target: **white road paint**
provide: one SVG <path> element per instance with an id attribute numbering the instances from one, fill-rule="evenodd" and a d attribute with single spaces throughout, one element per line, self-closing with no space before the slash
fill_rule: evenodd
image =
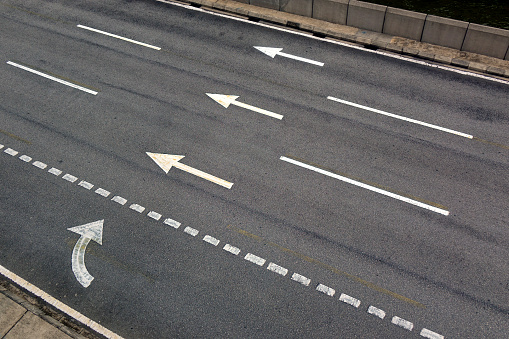
<path id="1" fill-rule="evenodd" d="M 278 274 L 283 275 L 281 276 L 286 276 L 288 272 L 288 269 L 285 268 L 274 263 L 270 262 L 267 267 L 267 269 Z"/>
<path id="2" fill-rule="evenodd" d="M 145 207 L 141 206 L 138 204 L 131 204 L 129 207 L 130 209 L 135 211 L 139 213 L 142 213 L 145 209 Z"/>
<path id="3" fill-rule="evenodd" d="M 227 181 L 212 175 L 196 169 L 181 163 L 178 161 L 185 157 L 181 155 L 175 155 L 155 153 L 146 152 L 147 155 L 152 158 L 153 161 L 166 173 L 168 173 L 171 168 L 175 167 L 192 174 L 207 180 L 224 187 L 231 189 L 233 183 Z"/>
<path id="4" fill-rule="evenodd" d="M 18 158 L 21 160 L 28 163 L 29 162 L 33 159 L 32 158 L 26 155 L 22 155 Z"/>
<path id="5" fill-rule="evenodd" d="M 259 266 L 263 266 L 265 264 L 266 260 L 253 254 L 249 253 L 243 258 L 246 260 L 255 264 Z"/>
<path id="6" fill-rule="evenodd" d="M 380 194 L 417 206 L 426 209 L 446 216 L 449 215 L 449 211 L 422 202 L 403 196 L 369 185 L 363 183 L 319 168 L 287 157 L 281 156 L 279 159 L 293 164 L 316 172 L 345 182 Z"/>
<path id="7" fill-rule="evenodd" d="M 150 211 L 147 215 L 149 217 L 153 219 L 159 221 L 162 216 L 162 215 L 154 211 Z"/>
<path id="8" fill-rule="evenodd" d="M 99 220 L 94 222 L 89 223 L 79 226 L 68 228 L 68 230 L 80 235 L 79 239 L 75 244 L 72 255 L 72 269 L 77 280 L 84 288 L 88 287 L 94 278 L 94 277 L 90 275 L 85 265 L 84 258 L 87 246 L 92 239 L 102 246 L 102 237 L 104 220 Z"/>
<path id="9" fill-rule="evenodd" d="M 360 300 L 343 293 L 342 293 L 339 298 L 339 300 L 352 306 L 357 308 L 360 306 L 361 302 Z"/>
<path id="10" fill-rule="evenodd" d="M 224 250 L 232 254 L 237 255 L 242 251 L 238 248 L 229 244 L 227 244 L 223 247 L 223 251 Z"/>
<path id="11" fill-rule="evenodd" d="M 8 60 L 7 64 L 24 70 L 43 77 L 51 80 L 68 86 L 85 92 L 93 95 L 97 95 L 99 93 L 97 92 L 92 90 L 75 84 L 61 79 L 50 75 L 36 70 L 16 63 L 9 61 Z"/>
<path id="12" fill-rule="evenodd" d="M 102 188 L 99 188 L 95 190 L 95 193 L 104 197 L 108 197 L 111 193 L 108 191 Z"/>
<path id="13" fill-rule="evenodd" d="M 374 306 L 370 305 L 367 311 L 368 313 L 378 317 L 378 318 L 383 319 L 385 318 L 386 314 L 386 312 Z"/>
<path id="14" fill-rule="evenodd" d="M 92 320 L 48 294 L 24 279 L 15 274 L 4 267 L 0 265 L 0 274 L 1 274 L 30 293 L 36 296 L 65 314 L 109 339 L 123 339 L 123 338 L 103 326 Z"/>
<path id="15" fill-rule="evenodd" d="M 78 178 L 72 175 L 67 173 L 68 174 L 66 174 L 61 178 L 72 183 L 74 183 Z"/>
<path id="16" fill-rule="evenodd" d="M 56 168 L 52 168 L 48 170 L 48 172 L 56 176 L 60 176 L 58 175 L 62 174 L 62 171 Z"/>
<path id="17" fill-rule="evenodd" d="M 47 168 L 47 164 L 44 163 L 40 161 L 35 161 L 31 164 L 34 166 L 40 169 L 45 169 Z"/>
<path id="18" fill-rule="evenodd" d="M 420 125 L 434 129 L 459 136 L 470 139 L 473 139 L 473 136 L 465 133 L 460 132 L 432 124 L 413 119 L 398 115 L 365 106 L 344 100 L 340 99 L 330 96 L 328 96 L 327 99 L 344 104 L 376 113 L 379 114 L 397 119 L 416 124 Z"/>
<path id="19" fill-rule="evenodd" d="M 2 144 L 0 144 L 0 150 L 3 149 L 4 145 Z"/>
<path id="20" fill-rule="evenodd" d="M 207 242 L 208 243 L 214 245 L 212 246 L 217 246 L 220 242 L 219 240 L 209 235 L 205 235 L 205 238 L 204 236 L 203 241 Z"/>
<path id="21" fill-rule="evenodd" d="M 161 50 L 161 48 L 159 47 L 148 44 L 134 40 L 117 35 L 113 34 L 107 32 L 82 25 L 77 25 L 77 27 L 97 33 L 112 37 L 118 39 L 132 43 L 157 50 Z"/>
<path id="22" fill-rule="evenodd" d="M 84 188 L 88 190 L 91 190 L 94 186 L 94 185 L 88 182 L 83 180 L 84 181 L 82 181 L 77 185 Z"/>
<path id="23" fill-rule="evenodd" d="M 316 288 L 316 290 L 325 294 L 332 297 L 335 293 L 335 290 L 327 286 L 322 284 L 318 284 Z"/>
<path id="24" fill-rule="evenodd" d="M 119 196 L 114 196 L 111 200 L 121 205 L 125 205 L 127 203 L 127 199 L 124 198 Z"/>
<path id="25" fill-rule="evenodd" d="M 255 48 L 265 54 L 273 58 L 277 55 L 299 61 L 319 66 L 324 66 L 324 63 L 313 60 L 282 52 L 283 48 L 274 48 L 268 47 L 252 46 Z"/>
<path id="26" fill-rule="evenodd" d="M 236 106 L 240 107 L 265 115 L 281 120 L 283 117 L 283 115 L 279 114 L 263 109 L 243 103 L 235 100 L 240 96 L 230 95 L 216 94 L 206 93 L 208 96 L 224 107 L 227 108 L 232 104 Z"/>
<path id="27" fill-rule="evenodd" d="M 199 231 L 195 229 L 188 226 L 189 227 L 185 227 L 184 232 L 185 233 L 186 233 L 194 237 L 197 235 L 198 235 Z"/>
<path id="28" fill-rule="evenodd" d="M 413 323 L 397 316 L 394 316 L 391 321 L 392 323 L 409 331 L 411 331 L 413 328 Z"/>
<path id="29" fill-rule="evenodd" d="M 444 336 L 432 331 L 425 328 L 423 328 L 420 333 L 421 336 L 426 338 L 433 339 L 444 339 Z"/>
<path id="30" fill-rule="evenodd" d="M 19 152 L 14 150 L 10 148 L 8 148 L 4 150 L 5 153 L 12 156 L 16 156 Z"/>
<path id="31" fill-rule="evenodd" d="M 310 282 L 311 284 L 311 279 L 308 278 L 297 273 L 293 273 L 291 280 L 295 281 L 305 286 L 309 286 Z"/>
<path id="32" fill-rule="evenodd" d="M 163 223 L 172 227 L 176 229 L 178 229 L 180 227 L 181 223 L 174 220 L 170 218 L 166 218 L 168 219 L 165 219 Z"/>

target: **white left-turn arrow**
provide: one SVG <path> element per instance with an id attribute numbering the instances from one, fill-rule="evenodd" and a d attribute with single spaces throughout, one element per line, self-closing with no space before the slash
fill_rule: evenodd
<path id="1" fill-rule="evenodd" d="M 324 63 L 309 59 L 282 52 L 283 48 L 264 47 L 256 46 L 252 46 L 255 48 L 265 54 L 273 58 L 277 55 L 288 58 L 308 63 L 319 66 L 324 66 Z"/>
<path id="2" fill-rule="evenodd" d="M 263 109 L 247 104 L 235 100 L 240 96 L 230 95 L 216 94 L 206 93 L 208 96 L 226 108 L 228 108 L 231 104 L 240 107 L 262 114 L 281 120 L 283 119 L 283 115 L 279 114 Z"/>
<path id="3" fill-rule="evenodd" d="M 84 257 L 87 246 L 91 239 L 102 245 L 102 236 L 104 219 L 79 226 L 68 228 L 68 230 L 80 235 L 79 239 L 75 244 L 72 255 L 72 269 L 76 278 L 80 284 L 86 288 L 90 285 L 94 277 L 90 275 L 85 266 Z"/>

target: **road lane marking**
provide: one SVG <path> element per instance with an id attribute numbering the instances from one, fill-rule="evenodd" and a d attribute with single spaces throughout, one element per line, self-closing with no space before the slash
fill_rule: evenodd
<path id="1" fill-rule="evenodd" d="M 27 281 L 0 265 L 0 274 L 1 274 L 12 281 L 23 289 L 40 298 L 57 309 L 86 326 L 109 339 L 123 339 L 122 337 L 73 309 Z"/>
<path id="2" fill-rule="evenodd" d="M 28 163 L 31 162 L 32 158 L 26 155 L 22 155 L 18 158 L 21 160 Z"/>
<path id="3" fill-rule="evenodd" d="M 142 213 L 145 209 L 145 207 L 141 206 L 138 204 L 131 204 L 129 207 L 130 209 L 135 211 L 139 213 Z"/>
<path id="4" fill-rule="evenodd" d="M 95 194 L 96 193 L 104 197 L 107 197 L 112 193 L 102 188 L 99 188 L 95 190 Z"/>
<path id="5" fill-rule="evenodd" d="M 275 118 L 280 120 L 283 119 L 283 115 L 279 114 L 260 108 L 240 102 L 235 100 L 240 96 L 218 94 L 206 93 L 208 96 L 226 108 L 228 108 L 230 104 L 240 107 L 265 115 Z"/>
<path id="6" fill-rule="evenodd" d="M 274 263 L 270 262 L 267 267 L 267 269 L 278 274 L 283 275 L 281 276 L 286 276 L 288 272 L 288 269 L 285 268 Z"/>
<path id="7" fill-rule="evenodd" d="M 416 124 L 431 128 L 459 136 L 470 139 L 474 139 L 472 135 L 467 134 L 443 127 L 413 119 L 398 115 L 365 106 L 344 100 L 340 99 L 330 96 L 328 96 L 327 99 L 344 104 L 359 108 L 376 113 L 387 116 L 397 119 Z"/>
<path id="8" fill-rule="evenodd" d="M 48 172 L 56 176 L 58 176 L 63 173 L 62 171 L 56 168 L 52 168 L 48 170 Z"/>
<path id="9" fill-rule="evenodd" d="M 392 323 L 409 331 L 412 331 L 413 327 L 414 326 L 412 322 L 408 321 L 397 316 L 394 316 L 391 321 Z"/>
<path id="10" fill-rule="evenodd" d="M 161 50 L 161 48 L 153 45 L 148 44 L 134 40 L 117 35 L 100 30 L 92 28 L 87 26 L 81 25 L 80 24 L 76 27 L 80 28 L 94 32 L 108 36 L 125 41 L 146 47 L 157 50 Z"/>
<path id="11" fill-rule="evenodd" d="M 414 205 L 446 216 L 450 215 L 448 211 L 443 208 L 434 206 L 412 199 L 408 197 L 393 193 L 389 191 L 381 189 L 377 187 L 370 185 L 364 183 L 356 180 L 351 179 L 345 176 L 334 173 L 330 171 L 319 168 L 297 160 L 283 156 L 279 159 L 293 164 L 316 172 L 339 180 L 377 193 Z"/>
<path id="12" fill-rule="evenodd" d="M 27 144 L 31 144 L 31 142 L 13 134 L 6 131 L 0 129 L 0 133 L 4 134 L 10 137 L 19 141 L 21 141 Z M 0 149 L 2 148 L 1 146 Z"/>
<path id="13" fill-rule="evenodd" d="M 373 315 L 381 319 L 384 319 L 386 315 L 386 312 L 374 306 L 370 305 L 367 311 L 368 313 Z"/>
<path id="14" fill-rule="evenodd" d="M 421 336 L 430 339 L 444 339 L 444 336 L 437 333 L 429 330 L 425 328 L 423 328 L 420 333 Z"/>
<path id="15" fill-rule="evenodd" d="M 356 308 L 357 308 L 360 306 L 361 302 L 360 300 L 343 293 L 342 293 L 339 298 L 339 300 L 352 306 Z"/>
<path id="16" fill-rule="evenodd" d="M 185 233 L 190 235 L 194 237 L 197 235 L 198 235 L 199 231 L 195 229 L 188 226 L 186 228 L 185 226 L 184 233 Z"/>
<path id="17" fill-rule="evenodd" d="M 269 56 L 274 59 L 276 55 L 277 55 L 295 60 L 315 65 L 320 66 L 324 66 L 324 63 L 313 60 L 282 52 L 283 48 L 272 48 L 270 47 L 252 46 L 256 49 Z"/>
<path id="18" fill-rule="evenodd" d="M 35 161 L 31 164 L 34 166 L 40 169 L 45 169 L 47 168 L 47 164 L 44 163 L 40 161 Z"/>
<path id="19" fill-rule="evenodd" d="M 217 239 L 209 235 L 205 235 L 205 238 L 204 236 L 203 241 L 207 242 L 208 243 L 214 245 L 212 246 L 216 246 L 218 245 L 220 241 Z"/>
<path id="20" fill-rule="evenodd" d="M 4 153 L 8 154 L 12 156 L 16 156 L 19 152 L 11 148 L 8 148 L 4 150 Z"/>
<path id="21" fill-rule="evenodd" d="M 98 92 L 75 84 L 73 83 L 45 73 L 39 71 L 25 66 L 8 60 L 7 64 L 24 70 L 43 77 L 54 81 L 68 86 L 85 92 L 91 94 L 96 95 L 99 93 Z"/>
<path id="22" fill-rule="evenodd" d="M 121 205 L 125 205 L 127 203 L 127 199 L 124 198 L 119 196 L 114 196 L 111 200 Z"/>
<path id="23" fill-rule="evenodd" d="M 291 280 L 295 281 L 305 286 L 309 286 L 310 282 L 311 284 L 311 279 L 308 278 L 304 276 L 297 273 L 293 273 Z"/>
<path id="24" fill-rule="evenodd" d="M 325 294 L 332 297 L 335 293 L 335 291 L 334 289 L 320 283 L 320 284 L 317 285 L 316 290 Z"/>
<path id="25" fill-rule="evenodd" d="M 227 244 L 223 247 L 223 251 L 224 250 L 232 254 L 237 255 L 242 251 L 238 248 L 229 244 Z"/>
<path id="26" fill-rule="evenodd" d="M 265 264 L 266 260 L 253 254 L 249 253 L 244 257 L 244 259 L 253 263 L 259 266 L 263 266 Z"/>
<path id="27" fill-rule="evenodd" d="M 162 215 L 161 214 L 154 211 L 150 211 L 147 215 L 149 217 L 157 221 L 161 219 Z"/>
<path id="28" fill-rule="evenodd" d="M 74 183 L 78 178 L 72 175 L 67 173 L 68 174 L 66 174 L 61 178 L 72 183 Z"/>
<path id="29" fill-rule="evenodd" d="M 88 190 L 91 190 L 94 186 L 94 185 L 86 181 L 83 180 L 77 185 L 80 186 Z"/>
<path id="30" fill-rule="evenodd" d="M 178 229 L 180 227 L 181 223 L 174 220 L 170 218 L 168 218 L 164 220 L 164 224 L 168 225 L 176 229 Z"/>

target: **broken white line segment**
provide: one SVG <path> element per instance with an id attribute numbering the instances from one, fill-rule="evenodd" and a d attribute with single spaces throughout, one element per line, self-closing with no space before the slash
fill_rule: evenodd
<path id="1" fill-rule="evenodd" d="M 316 290 L 325 294 L 332 297 L 335 293 L 335 290 L 329 287 L 322 284 L 318 284 L 318 287 L 317 285 Z"/>
<path id="2" fill-rule="evenodd" d="M 348 183 L 395 199 L 441 214 L 446 216 L 449 215 L 449 211 L 427 204 L 421 202 L 407 197 L 403 196 L 369 185 L 363 183 L 319 168 L 281 155 L 280 160 L 282 160 L 293 164 L 325 175 Z"/>
<path id="3" fill-rule="evenodd" d="M 319 66 L 324 66 L 324 63 L 305 58 L 281 52 L 284 48 L 274 48 L 268 47 L 252 46 L 255 48 L 265 54 L 273 58 L 277 55 L 299 61 L 308 63 Z"/>
<path id="4" fill-rule="evenodd" d="M 238 248 L 229 244 L 227 244 L 223 247 L 223 251 L 224 250 L 232 254 L 237 255 L 242 251 Z"/>
<path id="5" fill-rule="evenodd" d="M 195 229 L 190 227 L 186 227 L 184 230 L 184 232 L 194 237 L 199 233 L 199 231 Z"/>
<path id="6" fill-rule="evenodd" d="M 288 269 L 285 268 L 271 262 L 270 264 L 269 262 L 267 269 L 278 274 L 283 275 L 281 276 L 286 276 L 288 272 Z"/>
<path id="7" fill-rule="evenodd" d="M 245 256 L 245 258 L 244 259 L 251 262 L 256 264 L 260 266 L 263 266 L 266 261 L 266 260 L 253 254 L 249 253 Z"/>
<path id="8" fill-rule="evenodd" d="M 235 100 L 240 96 L 230 95 L 216 94 L 206 93 L 208 96 L 226 108 L 228 108 L 230 104 L 240 107 L 262 114 L 281 120 L 283 119 L 283 115 L 279 114 L 263 109 L 253 106 L 240 102 Z"/>
<path id="9" fill-rule="evenodd" d="M 115 38 L 132 43 L 157 50 L 161 50 L 161 48 L 159 47 L 148 44 L 134 40 L 117 35 L 113 34 L 103 31 L 86 26 L 82 25 L 77 25 L 78 28 L 86 29 L 87 30 L 98 33 Z"/>
<path id="10" fill-rule="evenodd" d="M 89 89 L 75 84 L 61 79 L 42 72 L 36 70 L 16 63 L 9 61 L 6 63 L 10 65 L 24 70 L 35 74 L 54 81 L 85 92 L 91 94 L 96 95 L 99 93 L 97 92 Z"/>
<path id="11" fill-rule="evenodd" d="M 339 300 L 357 308 L 360 306 L 361 302 L 360 300 L 350 296 L 343 293 L 340 296 Z"/>
<path id="12" fill-rule="evenodd" d="M 396 325 L 401 327 L 409 331 L 411 331 L 413 328 L 413 323 L 401 318 L 397 316 L 394 316 L 391 322 Z"/>
<path id="13" fill-rule="evenodd" d="M 41 169 L 45 169 L 47 166 L 48 165 L 39 161 L 34 161 L 32 164 L 32 165 Z"/>
<path id="14" fill-rule="evenodd" d="M 291 280 L 295 281 L 299 283 L 300 283 L 305 286 L 309 286 L 311 279 L 308 278 L 297 273 L 293 273 Z"/>
<path id="15" fill-rule="evenodd" d="M 426 338 L 433 339 L 444 339 L 444 336 L 437 333 L 429 330 L 425 328 L 423 328 L 420 333 L 421 336 Z"/>
<path id="16" fill-rule="evenodd" d="M 219 243 L 221 241 L 209 235 L 205 235 L 205 238 L 204 236 L 203 241 L 207 242 L 208 243 L 214 245 L 212 246 L 217 246 Z"/>
<path id="17" fill-rule="evenodd" d="M 383 319 L 384 319 L 386 314 L 385 311 L 382 310 L 374 306 L 369 306 L 368 310 L 367 311 L 368 313 L 378 317 L 378 318 Z"/>
<path id="18" fill-rule="evenodd" d="M 466 138 L 473 139 L 472 135 L 467 134 L 450 129 L 431 124 L 417 120 L 398 115 L 365 106 L 344 100 L 340 99 L 330 96 L 328 96 L 327 99 L 348 105 L 366 110 L 383 115 L 398 119 L 412 123 L 435 129 L 438 130 L 456 135 Z"/>

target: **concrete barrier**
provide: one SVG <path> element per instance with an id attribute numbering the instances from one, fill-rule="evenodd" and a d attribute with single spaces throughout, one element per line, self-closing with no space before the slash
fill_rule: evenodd
<path id="1" fill-rule="evenodd" d="M 280 1 L 278 0 L 250 0 L 249 3 L 250 5 L 277 10 L 281 9 L 280 8 Z"/>
<path id="2" fill-rule="evenodd" d="M 388 7 L 386 12 L 384 25 L 383 28 L 383 33 L 407 38 L 420 41 L 422 36 L 425 20 L 427 15 L 425 14 L 389 7 Z"/>
<path id="3" fill-rule="evenodd" d="M 293 14 L 309 17 L 312 17 L 313 5 L 313 0 L 280 0 L 280 11 Z"/>
<path id="4" fill-rule="evenodd" d="M 468 22 L 461 21 L 429 15 L 428 15 L 425 22 L 421 41 L 424 42 L 452 48 L 460 50 L 463 44 L 468 25 Z"/>
<path id="5" fill-rule="evenodd" d="M 337 24 L 346 25 L 347 23 L 347 19 L 348 5 L 350 0 L 313 0 L 313 18 L 326 21 Z"/>
<path id="6" fill-rule="evenodd" d="M 383 29 L 385 14 L 387 6 L 378 5 L 360 1 L 351 0 L 349 4 L 348 12 L 347 17 L 347 25 L 376 32 L 381 33 Z"/>
<path id="7" fill-rule="evenodd" d="M 463 45 L 461 50 L 481 54 L 503 59 L 506 55 L 509 45 L 509 31 L 476 24 L 470 23 L 468 27 Z"/>

